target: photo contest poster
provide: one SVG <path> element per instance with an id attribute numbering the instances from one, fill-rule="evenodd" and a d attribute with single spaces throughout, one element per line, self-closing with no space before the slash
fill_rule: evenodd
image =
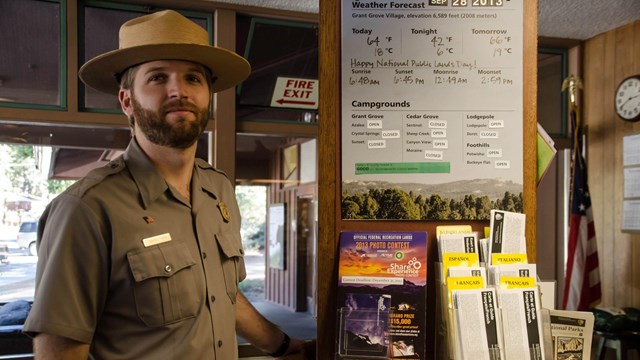
<path id="1" fill-rule="evenodd" d="M 345 359 L 357 359 L 370 358 L 425 359 L 426 347 L 426 338 L 430 335 L 426 326 L 427 236 L 427 232 L 341 232 L 340 237 L 339 272 L 338 277 L 337 352 L 339 357 Z"/>
<path id="2" fill-rule="evenodd" d="M 374 1 L 352 0 L 341 3 L 341 147 L 342 218 L 346 220 L 371 219 L 414 220 L 488 220 L 490 208 L 522 212 L 523 169 L 523 0 Z"/>

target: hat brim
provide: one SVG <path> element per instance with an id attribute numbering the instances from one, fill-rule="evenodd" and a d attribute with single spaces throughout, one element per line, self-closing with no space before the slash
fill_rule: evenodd
<path id="1" fill-rule="evenodd" d="M 155 45 L 147 45 L 115 50 L 100 55 L 86 62 L 79 70 L 79 77 L 87 85 L 99 91 L 116 94 L 120 91 L 116 76 L 128 68 L 146 62 L 158 60 L 180 60 L 189 61 L 201 64 L 210 69 L 215 80 L 211 88 L 211 92 L 217 92 L 235 86 L 247 78 L 252 70 L 247 60 L 233 52 L 222 48 L 192 44 L 159 44 Z"/>

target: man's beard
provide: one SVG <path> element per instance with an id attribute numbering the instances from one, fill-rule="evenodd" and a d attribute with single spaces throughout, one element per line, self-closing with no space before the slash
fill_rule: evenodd
<path id="1" fill-rule="evenodd" d="M 175 148 L 184 149 L 194 144 L 205 129 L 208 122 L 208 117 L 209 111 L 208 107 L 198 109 L 195 105 L 184 100 L 177 100 L 164 105 L 156 112 L 143 108 L 132 93 L 131 98 L 133 113 L 132 115 L 135 120 L 135 126 L 138 126 L 145 135 L 149 141 L 157 145 Z M 164 119 L 168 111 L 178 107 L 194 112 L 195 118 L 194 122 L 183 119 L 179 119 L 174 123 L 170 123 Z"/>

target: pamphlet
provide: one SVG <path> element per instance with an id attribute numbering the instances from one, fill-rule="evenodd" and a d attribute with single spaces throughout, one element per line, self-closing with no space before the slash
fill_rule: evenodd
<path id="1" fill-rule="evenodd" d="M 448 253 L 478 253 L 478 246 L 477 233 L 460 233 L 458 234 L 444 234 L 438 237 L 437 241 L 438 243 L 438 247 L 439 261 L 443 261 L 443 254 Z"/>
<path id="2" fill-rule="evenodd" d="M 488 271 L 488 275 L 489 285 L 499 286 L 500 282 L 500 278 L 503 276 L 514 277 L 531 277 L 535 278 L 537 275 L 536 268 L 536 264 L 503 264 L 489 267 Z"/>
<path id="3" fill-rule="evenodd" d="M 553 310 L 549 310 L 550 316 L 552 342 L 553 344 L 553 360 L 591 360 L 591 346 L 593 334 L 594 322 L 594 313 L 588 312 Z"/>
<path id="4" fill-rule="evenodd" d="M 436 234 L 437 238 L 439 238 L 443 235 L 454 234 L 462 234 L 471 233 L 473 228 L 469 225 L 443 225 L 441 226 L 437 226 L 436 229 Z"/>
<path id="5" fill-rule="evenodd" d="M 496 303 L 495 288 L 473 290 L 453 290 L 453 302 L 456 338 L 456 359 L 464 359 L 495 360 L 503 359 L 502 348 L 501 328 Z"/>
<path id="6" fill-rule="evenodd" d="M 551 163 L 556 155 L 557 151 L 555 147 L 554 142 L 542 126 L 538 122 L 537 127 L 537 175 L 536 179 L 538 184 L 542 178 L 548 170 Z"/>
<path id="7" fill-rule="evenodd" d="M 479 261 L 479 257 L 477 253 L 444 253 L 443 256 L 442 270 L 443 270 L 442 274 L 443 278 L 441 280 L 446 283 L 446 278 L 449 273 L 448 268 L 455 266 L 465 266 L 469 267 L 472 266 L 476 267 L 480 265 Z"/>
<path id="8" fill-rule="evenodd" d="M 532 289 L 518 289 L 498 290 L 498 303 L 502 317 L 504 341 L 505 355 L 505 359 L 539 360 L 543 360 L 544 351 L 542 325 L 540 315 L 540 303 L 537 288 Z"/>
<path id="9" fill-rule="evenodd" d="M 340 245 L 338 295 L 338 356 L 342 359 L 387 359 L 391 358 L 412 359 L 426 359 L 426 339 L 428 335 L 426 325 L 426 308 L 427 238 L 426 232 L 342 232 L 340 236 Z"/>
<path id="10" fill-rule="evenodd" d="M 490 245 L 489 249 L 491 256 L 490 261 L 493 261 L 493 254 L 526 254 L 525 226 L 526 218 L 526 214 L 497 210 L 491 210 L 490 226 L 491 230 L 490 237 Z"/>
<path id="11" fill-rule="evenodd" d="M 468 266 L 470 267 L 462 266 L 456 267 L 449 267 L 448 270 L 449 274 L 447 275 L 450 277 L 481 277 L 484 284 L 487 284 L 486 268 L 479 266 Z"/>

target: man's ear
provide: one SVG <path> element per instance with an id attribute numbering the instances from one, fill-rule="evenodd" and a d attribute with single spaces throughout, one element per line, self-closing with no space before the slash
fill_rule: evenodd
<path id="1" fill-rule="evenodd" d="M 132 115 L 133 111 L 131 104 L 132 103 L 131 98 L 131 91 L 130 89 L 126 89 L 120 88 L 118 96 L 121 107 L 122 110 L 127 117 L 129 117 Z"/>

